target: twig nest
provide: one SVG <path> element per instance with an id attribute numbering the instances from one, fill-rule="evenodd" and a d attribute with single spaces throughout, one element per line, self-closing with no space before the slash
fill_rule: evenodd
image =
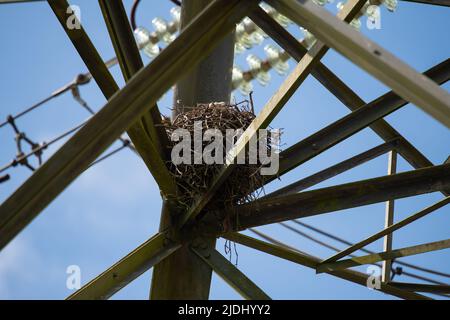
<path id="1" fill-rule="evenodd" d="M 232 129 L 242 132 L 248 127 L 255 117 L 253 107 L 249 109 L 249 103 L 245 100 L 243 103 L 235 104 L 216 103 L 200 104 L 186 112 L 178 114 L 172 122 L 164 122 L 165 127 L 171 143 L 172 160 L 167 164 L 178 185 L 181 195 L 179 195 L 180 202 L 187 207 L 191 206 L 195 198 L 205 193 L 212 184 L 214 179 L 223 167 L 227 151 L 227 146 L 230 147 L 237 141 L 237 137 L 230 140 Z M 235 164 L 231 174 L 222 185 L 208 206 L 205 211 L 215 211 L 254 200 L 257 196 L 254 192 L 263 186 L 263 181 L 260 171 L 261 163 L 250 164 L 248 150 L 246 150 L 245 159 L 245 164 Z M 187 145 L 180 154 L 177 145 L 181 142 L 179 129 L 184 129 L 183 141 L 187 134 L 190 141 L 184 141 Z M 216 150 L 211 150 L 212 143 L 216 146 L 219 142 L 223 147 L 223 154 L 216 154 Z M 206 163 L 205 153 L 217 159 L 222 159 L 217 163 Z M 191 159 L 191 163 L 180 163 L 174 160 L 174 156 L 181 156 L 185 159 Z M 201 159 L 201 163 L 195 162 L 196 157 Z M 198 134 L 201 127 L 201 142 Z M 208 134 L 216 130 L 214 135 Z M 201 150 L 199 155 L 199 145 L 201 145 Z"/>

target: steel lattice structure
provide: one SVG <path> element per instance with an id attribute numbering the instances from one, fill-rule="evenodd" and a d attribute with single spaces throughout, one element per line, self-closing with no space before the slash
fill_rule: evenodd
<path id="1" fill-rule="evenodd" d="M 416 292 L 450 293 L 450 286 L 389 282 L 390 262 L 396 258 L 449 248 L 450 239 L 393 250 L 390 238 L 395 231 L 448 204 L 450 200 L 450 162 L 435 166 L 417 149 L 382 118 L 409 103 L 413 103 L 450 129 L 450 94 L 438 86 L 450 79 L 450 59 L 446 60 L 420 75 L 383 48 L 348 26 L 367 0 L 349 0 L 336 17 L 308 0 L 266 0 L 268 4 L 297 24 L 309 30 L 319 39 L 309 50 L 260 7 L 258 0 L 214 0 L 185 27 L 177 38 L 144 68 L 122 1 L 99 0 L 121 69 L 127 84 L 120 90 L 85 31 L 81 29 L 70 30 L 66 25 L 68 4 L 66 0 L 48 0 L 49 4 L 108 102 L 87 123 L 0 206 L 0 250 L 4 247 L 121 135 L 126 131 L 159 187 L 163 200 L 163 217 L 172 217 L 158 233 L 69 297 L 69 299 L 107 299 L 149 269 L 168 259 L 178 250 L 187 250 L 200 258 L 200 263 L 218 274 L 244 297 L 250 299 L 269 299 L 268 295 L 209 244 L 214 239 L 221 237 L 289 261 L 365 286 L 368 276 L 348 268 L 383 261 L 383 278 L 380 291 L 405 299 L 427 299 Z M 280 153 L 280 176 L 365 128 L 370 127 L 385 143 L 283 188 L 260 199 L 234 208 L 241 218 L 238 225 L 232 225 L 233 232 L 223 233 L 217 225 L 206 218 L 196 219 L 235 167 L 232 162 L 224 166 L 207 192 L 197 199 L 192 207 L 182 212 L 177 211 L 177 185 L 165 165 L 167 137 L 161 125 L 161 118 L 156 101 L 170 88 L 200 62 L 226 37 L 233 32 L 236 23 L 247 16 L 299 63 L 256 118 L 230 153 L 234 160 L 259 129 L 267 127 L 310 73 L 352 112 Z M 237 232 L 249 228 L 371 204 L 387 201 L 386 228 L 325 260 L 314 257 L 281 245 L 255 239 Z M 393 90 L 370 102 L 363 100 L 320 61 L 331 47 L 387 85 Z M 310 191 L 301 191 L 389 151 L 390 157 L 389 175 Z M 393 200 L 440 190 L 444 199 L 398 222 L 393 224 Z M 385 238 L 384 252 L 344 259 L 350 254 L 381 238 Z M 403 157 L 415 170 L 396 174 L 397 154 Z M 448 0 L 419 2 L 449 6 Z M 177 282 L 160 272 L 158 281 Z M 272 181 L 277 176 L 269 176 L 264 183 Z"/>

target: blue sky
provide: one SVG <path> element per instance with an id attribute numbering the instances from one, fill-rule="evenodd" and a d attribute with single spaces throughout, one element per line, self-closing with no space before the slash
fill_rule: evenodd
<path id="1" fill-rule="evenodd" d="M 161 202 L 156 185 L 142 162 L 128 149 L 87 171 L 73 183 L 0 253 L 0 299 L 63 299 L 72 292 L 66 288 L 66 267 L 73 264 L 81 266 L 83 284 L 110 266 L 157 231 Z M 0 85 L 0 123 L 9 114 L 15 114 L 43 98 L 70 81 L 86 68 L 46 3 L 0 5 L 1 72 Z M 423 71 L 447 58 L 450 52 L 450 43 L 445 32 L 450 29 L 449 8 L 401 2 L 395 14 L 382 9 L 382 29 L 369 31 L 363 27 L 362 32 L 419 71 Z M 392 297 L 325 275 L 315 275 L 314 271 L 238 245 L 239 267 L 274 299 L 388 299 Z M 283 128 L 282 142 L 289 146 L 349 113 L 347 109 L 310 76 L 271 125 L 275 128 Z M 448 156 L 449 130 L 411 103 L 385 118 L 435 164 L 441 164 Z M 52 101 L 42 108 L 18 120 L 18 125 L 34 140 L 47 141 L 86 119 L 88 114 L 67 94 Z M 303 219 L 308 223 L 355 242 L 379 230 L 384 225 L 384 203 Z M 271 191 L 382 143 L 381 139 L 369 129 L 365 129 L 303 165 L 266 188 Z M 365 100 L 370 101 L 389 89 L 331 49 L 322 61 Z M 449 238 L 449 207 L 442 209 L 396 233 L 394 239 L 394 248 Z M 96 1 L 78 0 L 70 3 L 81 6 L 83 25 L 104 59 L 112 58 L 113 50 Z M 382 156 L 366 164 L 314 187 L 321 187 L 385 175 L 387 170 L 387 156 Z M 322 259 L 334 253 L 275 225 L 259 228 L 263 232 Z M 442 194 L 434 193 L 396 201 L 396 220 L 401 219 L 441 199 Z M 169 19 L 170 1 L 152 1 L 144 0 L 138 12 L 138 24 L 151 29 L 151 19 L 158 16 Z M 449 251 L 441 251 L 402 259 L 406 261 L 448 272 L 450 268 Z M 147 299 L 152 272 L 147 272 L 113 297 L 120 299 Z M 285 78 L 272 72 L 272 80 L 266 88 L 254 83 L 255 108 L 259 111 Z M 10 127 L 0 128 L 0 166 L 10 161 L 15 155 L 14 136 Z M 10 170 L 11 180 L 0 185 L 0 202 L 5 199 L 31 175 L 25 167 Z M 97 111 L 104 105 L 105 100 L 96 84 L 92 83 L 81 88 L 82 97 Z M 214 275 L 211 292 L 211 299 L 240 299 L 238 295 L 220 279 Z M 161 111 L 170 115 L 171 96 L 168 92 L 159 103 Z M 236 63 L 246 69 L 245 58 L 249 51 L 236 57 Z M 111 69 L 119 85 L 124 86 L 118 67 Z M 399 159 L 399 171 L 412 170 L 404 160 Z M 382 248 L 382 243 L 378 241 L 368 247 L 379 252 Z M 263 58 L 263 45 L 251 51 Z M 57 149 L 58 145 L 45 152 L 45 159 Z M 235 96 L 237 102 L 246 98 L 236 91 Z M 402 275 L 397 281 L 415 281 Z M 223 253 L 223 241 L 218 241 L 218 250 Z M 289 30 L 298 35 L 298 27 L 291 26 Z M 335 3 L 326 7 L 335 13 Z M 132 1 L 126 0 L 125 5 L 129 10 Z M 151 60 L 143 56 L 146 64 Z"/>

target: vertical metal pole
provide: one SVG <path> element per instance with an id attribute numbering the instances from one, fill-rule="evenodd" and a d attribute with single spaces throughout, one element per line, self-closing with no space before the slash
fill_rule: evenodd
<path id="1" fill-rule="evenodd" d="M 178 82 L 174 94 L 174 105 L 173 116 L 196 106 L 197 103 L 205 103 L 213 101 L 220 102 L 229 102 L 231 93 L 232 70 L 234 57 L 234 33 L 227 36 L 222 43 L 219 44 L 216 49 L 189 74 Z M 181 21 L 181 30 L 200 12 L 206 7 L 210 0 L 188 0 L 182 2 Z"/>
<path id="2" fill-rule="evenodd" d="M 390 200 L 386 202 L 385 223 L 385 228 L 390 227 L 394 222 L 394 200 Z M 390 175 L 395 174 L 397 169 L 397 153 L 394 149 L 389 153 L 388 174 Z M 382 282 L 390 282 L 392 260 L 385 260 L 382 264 Z M 383 251 L 388 252 L 392 250 L 393 234 L 387 234 L 384 238 Z"/>
<path id="3" fill-rule="evenodd" d="M 189 245 L 202 249 L 215 247 L 215 238 L 209 239 L 197 239 L 191 244 L 187 244 L 154 267 L 150 297 L 152 299 L 208 299 L 212 273 L 212 269 L 199 258 L 193 251 L 189 249 Z M 222 43 L 190 73 L 178 82 L 174 94 L 174 107 L 173 117 L 179 113 L 195 107 L 198 103 L 218 101 L 230 102 L 232 69 L 234 56 L 234 32 L 224 39 Z M 183 0 L 181 11 L 181 25 L 182 29 L 200 12 L 206 7 L 210 0 Z M 160 228 L 164 229 L 170 226 L 170 213 L 163 208 Z"/>

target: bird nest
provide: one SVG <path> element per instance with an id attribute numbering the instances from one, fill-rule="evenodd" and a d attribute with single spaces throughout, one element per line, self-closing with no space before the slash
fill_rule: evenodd
<path id="1" fill-rule="evenodd" d="M 196 152 L 194 140 L 194 128 L 199 131 L 199 125 L 194 123 L 201 121 L 202 136 L 209 129 L 215 129 L 221 132 L 222 146 L 227 146 L 227 129 L 245 130 L 255 118 L 253 105 L 249 106 L 249 102 L 245 101 L 237 104 L 214 103 L 200 104 L 186 112 L 182 112 L 175 117 L 172 122 L 165 121 L 165 128 L 171 142 L 171 151 L 178 142 L 174 142 L 172 134 L 178 129 L 184 129 L 189 133 L 191 140 L 188 152 L 193 160 Z M 231 173 L 215 194 L 204 211 L 217 211 L 254 200 L 258 197 L 258 191 L 263 185 L 263 178 L 260 173 L 261 164 L 259 160 L 254 164 L 250 164 L 248 151 L 248 147 L 245 153 L 245 164 L 235 164 Z M 178 197 L 180 203 L 189 208 L 196 198 L 208 191 L 218 173 L 223 169 L 227 148 L 223 147 L 223 163 L 206 164 L 203 160 L 201 164 L 189 163 L 174 164 L 173 159 L 168 164 L 169 170 L 174 177 L 181 193 Z M 202 151 L 212 142 L 207 139 L 201 139 Z M 270 142 L 266 146 L 270 151 Z M 212 139 L 216 143 L 217 136 Z"/>

